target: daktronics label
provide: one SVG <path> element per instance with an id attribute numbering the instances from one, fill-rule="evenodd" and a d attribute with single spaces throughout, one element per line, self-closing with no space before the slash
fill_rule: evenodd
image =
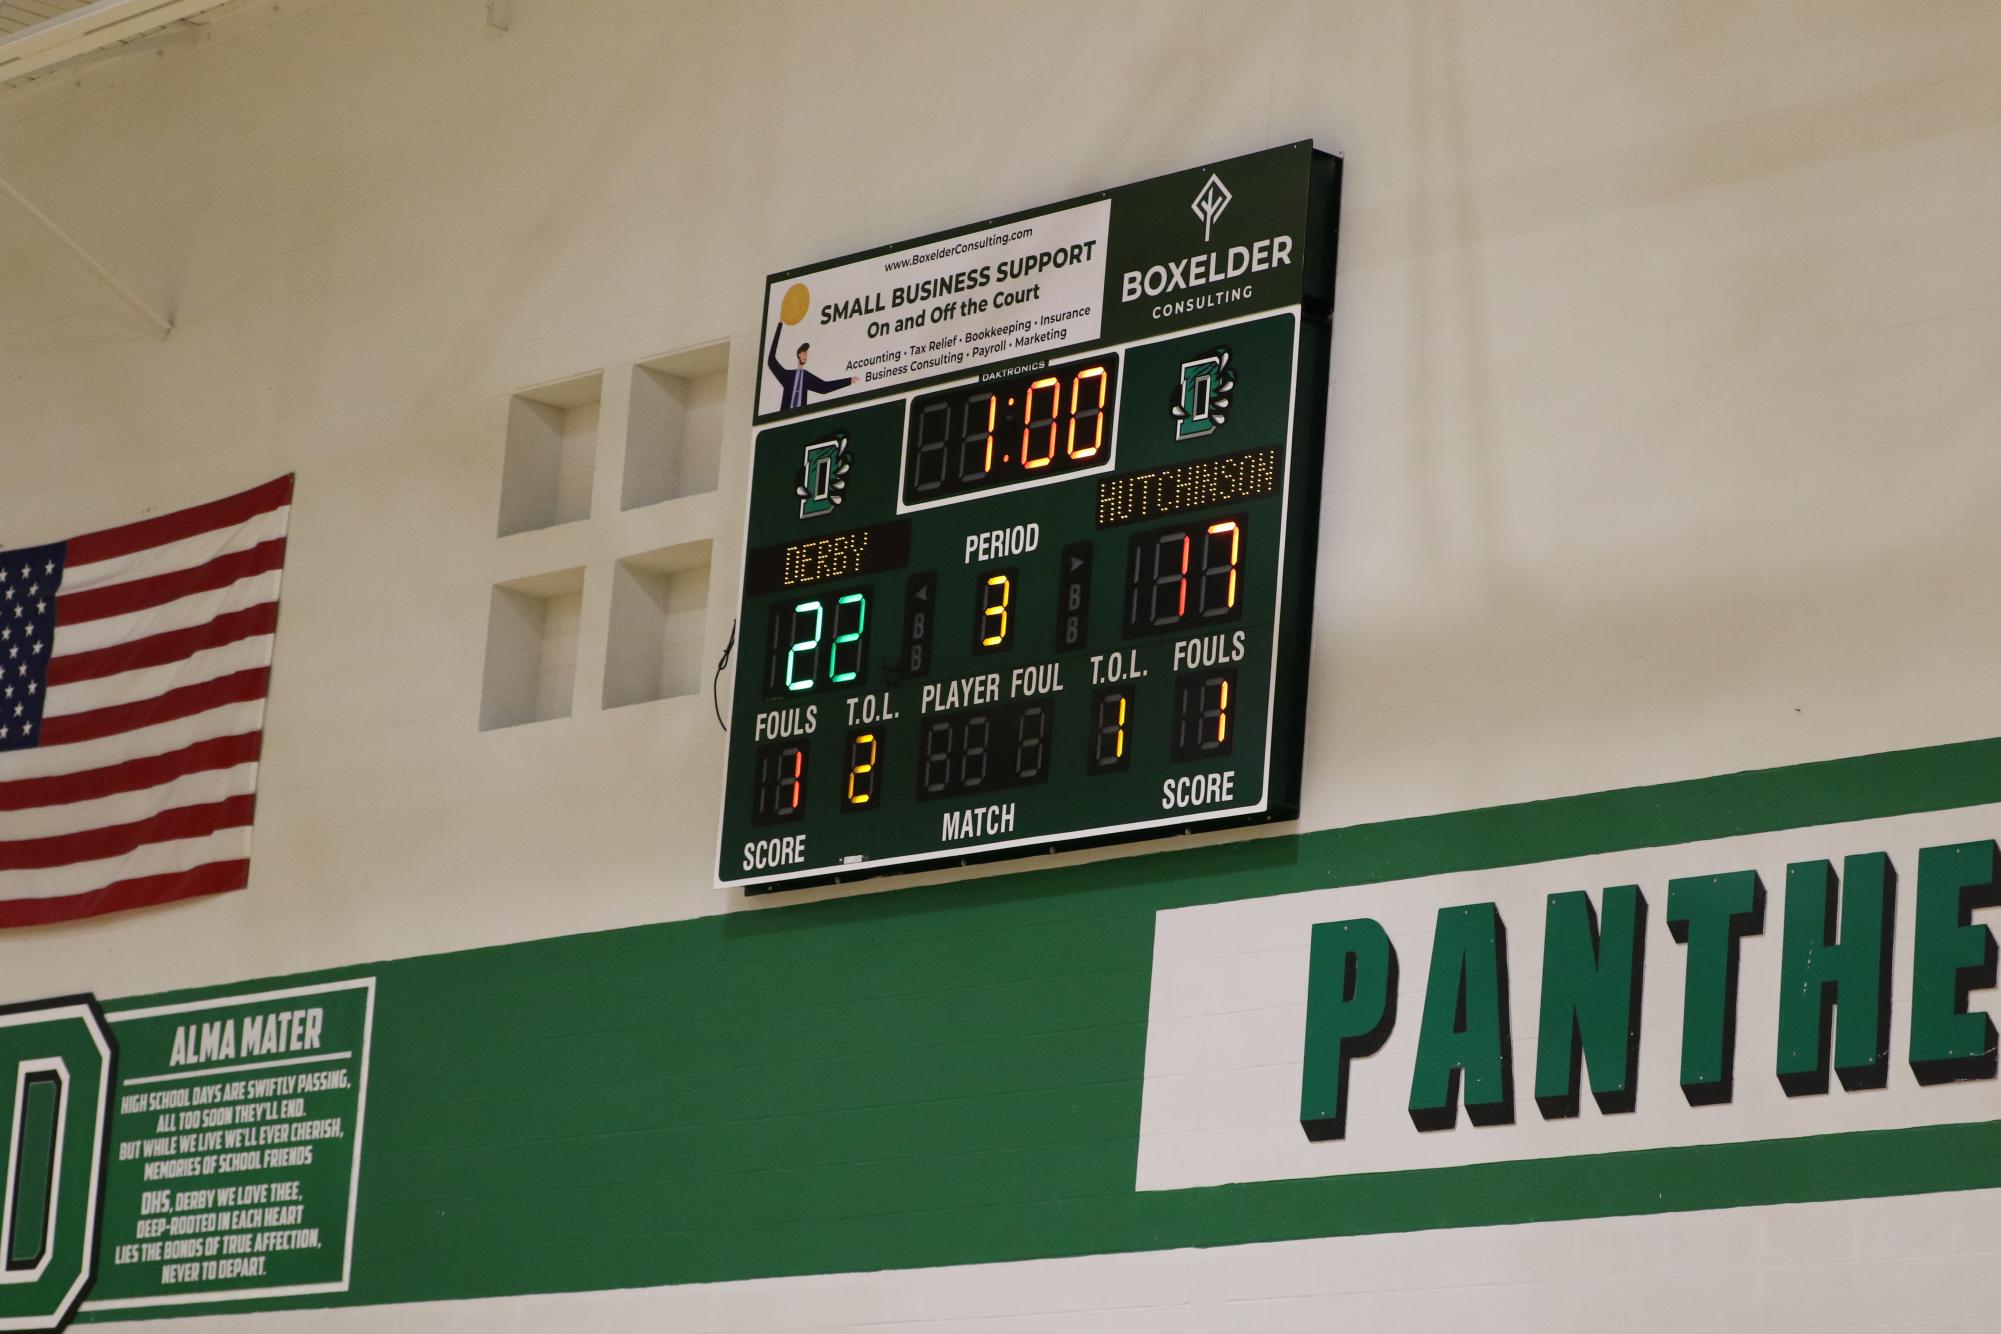
<path id="1" fill-rule="evenodd" d="M 1316 532 L 1339 162 L 1300 143 L 772 278 L 767 288 L 764 368 L 749 496 L 748 543 L 717 874 L 720 883 L 778 886 L 1292 815 L 1296 809 Z M 1199 311 L 1141 297 L 1198 292 Z"/>

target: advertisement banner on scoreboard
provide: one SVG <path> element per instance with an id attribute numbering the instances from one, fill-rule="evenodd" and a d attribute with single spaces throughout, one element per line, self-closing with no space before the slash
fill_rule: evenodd
<path id="1" fill-rule="evenodd" d="M 1303 141 L 1153 178 L 999 219 L 773 275 L 767 282 L 756 415 L 758 422 L 967 376 L 984 368 L 1015 366 L 1299 305 L 1320 316 L 1330 304 L 1340 162 Z"/>
<path id="2" fill-rule="evenodd" d="M 979 363 L 1029 356 L 1093 341 L 1100 335 L 1111 202 L 1102 200 L 910 246 L 767 285 L 765 327 L 768 337 L 757 403 L 759 416 L 811 407 L 831 399 L 863 395 L 911 380 L 951 373 Z"/>

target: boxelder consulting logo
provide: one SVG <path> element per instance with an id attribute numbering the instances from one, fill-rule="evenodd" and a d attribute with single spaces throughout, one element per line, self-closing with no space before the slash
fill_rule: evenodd
<path id="1" fill-rule="evenodd" d="M 1217 175 L 1211 173 L 1191 203 L 1191 209 L 1202 222 L 1204 228 L 1203 237 L 1205 244 L 1210 241 L 1212 228 L 1234 197 Z"/>
<path id="2" fill-rule="evenodd" d="M 1124 272 L 1119 280 L 1121 303 L 1183 291 L 1192 292 L 1292 265 L 1294 236 L 1280 233 L 1215 251 L 1195 252 Z M 1203 225 L 1203 247 L 1213 244 L 1215 226 L 1235 197 L 1219 177 L 1210 173 L 1190 202 L 1190 210 Z M 1253 284 L 1244 283 L 1221 292 L 1212 292 L 1155 307 L 1151 313 L 1155 319 L 1186 315 L 1252 297 L 1257 290 Z"/>

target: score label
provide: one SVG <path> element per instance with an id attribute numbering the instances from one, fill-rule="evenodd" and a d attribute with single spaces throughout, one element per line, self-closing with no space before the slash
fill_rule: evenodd
<path id="1" fill-rule="evenodd" d="M 746 569 L 718 862 L 719 884 L 779 887 L 1292 815 L 1297 805 L 1321 448 L 1337 162 L 1300 143 L 977 229 L 771 280 L 772 319 L 806 309 L 858 272 L 912 255 L 961 258 L 1002 246 L 981 237 L 1072 227 L 1088 202 L 1106 229 L 1087 257 L 1097 264 L 1093 324 L 1066 323 L 1062 354 L 1031 359 L 997 339 L 940 367 L 919 367 L 776 407 L 764 401 L 751 469 Z M 1284 257 L 1205 297 L 1149 302 L 1145 280 L 1126 298 L 1118 271 L 1213 272 L 1176 256 L 1278 236 Z M 811 290 L 809 305 L 783 299 L 798 284 Z"/>

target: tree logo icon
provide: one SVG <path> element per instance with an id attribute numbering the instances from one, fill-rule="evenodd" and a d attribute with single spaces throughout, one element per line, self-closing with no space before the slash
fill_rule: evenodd
<path id="1" fill-rule="evenodd" d="M 1218 176 L 1211 173 L 1192 202 L 1191 209 L 1204 224 L 1204 243 L 1209 242 L 1213 225 L 1226 209 L 1233 197 Z"/>

